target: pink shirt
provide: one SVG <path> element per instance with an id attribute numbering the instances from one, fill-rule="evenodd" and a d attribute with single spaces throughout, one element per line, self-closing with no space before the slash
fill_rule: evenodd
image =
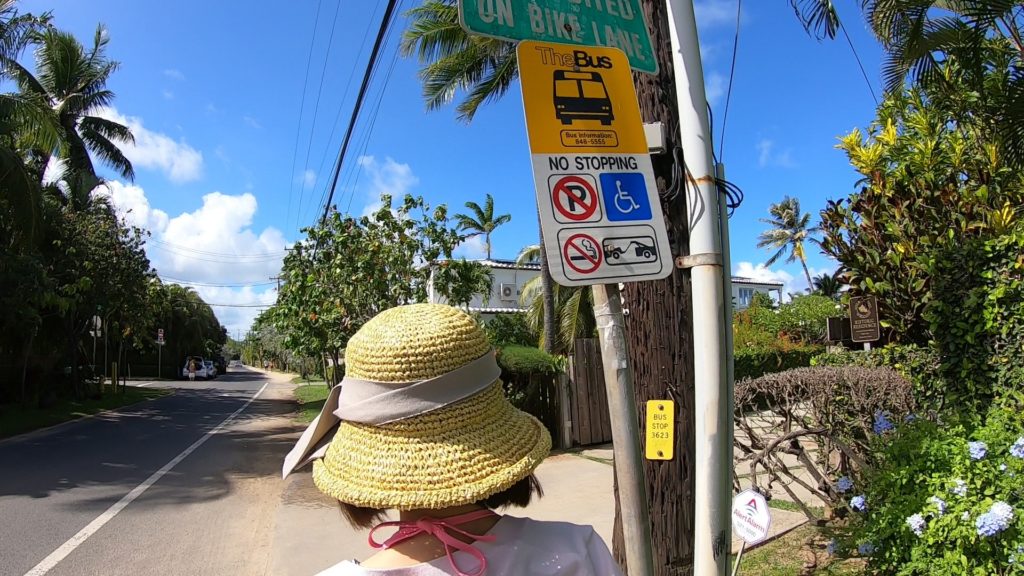
<path id="1" fill-rule="evenodd" d="M 487 576 L 593 576 L 623 576 L 606 545 L 591 527 L 562 522 L 548 522 L 503 515 L 487 534 L 497 537 L 494 542 L 477 542 L 473 545 L 487 558 Z M 454 573 L 447 557 L 443 556 L 430 562 L 402 568 L 364 568 L 352 561 L 344 561 L 321 572 L 318 576 L 448 576 Z M 471 555 L 455 551 L 454 558 L 464 573 L 478 569 L 477 561 Z"/>

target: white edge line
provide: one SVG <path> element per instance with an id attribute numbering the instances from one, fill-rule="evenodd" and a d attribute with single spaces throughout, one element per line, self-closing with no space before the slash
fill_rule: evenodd
<path id="1" fill-rule="evenodd" d="M 46 574 L 78 547 L 154 484 L 162 477 L 193 452 L 232 421 L 265 391 L 268 384 L 264 384 L 262 388 L 238 409 L 219 424 L 200 438 L 114 504 L 26 573 L 25 576 L 42 576 Z"/>

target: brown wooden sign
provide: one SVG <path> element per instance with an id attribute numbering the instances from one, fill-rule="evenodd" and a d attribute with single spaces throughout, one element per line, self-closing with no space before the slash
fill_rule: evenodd
<path id="1" fill-rule="evenodd" d="M 852 297 L 850 303 L 850 324 L 852 340 L 859 343 L 868 342 L 874 342 L 880 339 L 880 325 L 876 298 L 872 296 Z"/>

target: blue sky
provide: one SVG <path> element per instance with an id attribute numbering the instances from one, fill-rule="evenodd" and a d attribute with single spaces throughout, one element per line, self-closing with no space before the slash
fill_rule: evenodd
<path id="1" fill-rule="evenodd" d="M 147 253 L 163 278 L 190 282 L 211 304 L 270 304 L 284 247 L 301 237 L 298 229 L 314 221 L 383 9 L 384 2 L 321 2 L 302 0 L 288 4 L 258 0 L 242 4 L 191 0 L 163 3 L 114 0 L 57 3 L 26 0 L 19 5 L 26 12 L 53 11 L 55 23 L 89 42 L 98 22 L 108 27 L 110 56 L 122 64 L 109 85 L 118 95 L 113 109 L 104 113 L 129 124 L 137 135 L 136 147 L 128 152 L 138 172 L 134 183 L 111 181 L 110 192 L 129 219 L 153 232 Z M 875 104 L 845 39 L 818 42 L 805 34 L 785 0 L 743 3 L 738 57 L 723 151 L 729 179 L 744 189 L 746 200 L 731 221 L 734 273 L 784 280 L 793 291 L 806 285 L 798 264 L 756 268 L 771 254 L 754 246 L 769 205 L 787 195 L 799 197 L 805 210 L 816 212 L 829 200 L 852 192 L 857 178 L 836 145 L 836 137 L 872 121 Z M 494 256 L 509 258 L 537 237 L 533 182 L 518 84 L 501 100 L 484 106 L 471 126 L 457 121 L 453 107 L 427 114 L 422 101 L 415 60 L 396 57 L 396 35 L 404 26 L 403 18 L 382 52 L 383 66 L 370 89 L 334 199 L 340 208 L 360 215 L 383 192 L 418 194 L 457 210 L 491 192 L 499 212 L 512 214 L 512 221 L 493 235 Z M 708 93 L 720 134 L 735 24 L 736 0 L 700 0 L 696 3 Z M 881 53 L 852 2 L 841 3 L 849 32 L 877 93 Z M 232 332 L 246 329 L 259 308 L 216 306 L 215 311 Z M 811 272 L 833 270 L 836 264 L 809 249 Z M 461 252 L 470 258 L 482 254 L 481 243 L 471 242 Z M 403 0 L 403 12 L 416 2 Z"/>

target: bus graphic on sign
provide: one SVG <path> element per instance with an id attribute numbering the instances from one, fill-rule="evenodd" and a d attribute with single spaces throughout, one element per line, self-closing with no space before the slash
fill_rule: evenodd
<path id="1" fill-rule="evenodd" d="M 610 99 L 604 81 L 598 72 L 576 72 L 564 70 L 556 70 L 553 74 L 553 87 L 555 115 L 566 126 L 578 119 L 600 120 L 601 124 L 607 126 L 611 124 L 614 118 Z"/>

